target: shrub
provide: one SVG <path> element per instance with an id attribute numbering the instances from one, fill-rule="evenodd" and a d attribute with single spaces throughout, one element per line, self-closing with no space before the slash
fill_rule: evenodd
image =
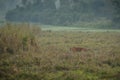
<path id="1" fill-rule="evenodd" d="M 40 33 L 40 29 L 37 28 L 39 27 L 32 27 L 28 24 L 12 24 L 8 23 L 6 24 L 2 27 L 0 29 L 0 53 L 16 53 L 22 51 L 26 51 L 33 50 L 37 49 L 38 46 L 36 38 L 36 34 L 38 34 L 38 30 Z"/>

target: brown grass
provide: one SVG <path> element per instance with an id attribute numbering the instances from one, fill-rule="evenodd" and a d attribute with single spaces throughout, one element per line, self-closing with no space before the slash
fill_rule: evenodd
<path id="1" fill-rule="evenodd" d="M 119 80 L 120 66 L 120 40 L 120 36 L 119 32 L 77 32 L 73 32 L 49 31 L 41 31 L 41 34 L 35 38 L 39 43 L 40 47 L 35 49 L 40 49 L 40 52 L 28 51 L 20 54 L 16 54 L 12 55 L 8 54 L 1 55 L 0 67 L 1 66 L 8 67 L 9 72 L 16 72 L 13 77 L 14 78 L 22 80 L 26 79 L 33 80 L 33 79 L 38 80 L 42 80 L 40 79 L 47 80 Z M 88 51 L 76 52 L 69 51 L 71 47 L 83 47 L 89 49 Z M 0 72 L 1 75 L 4 71 L 7 75 L 7 72 L 3 70 L 7 69 L 2 67 L 2 72 Z M 2 75 L 2 79 L 5 78 L 5 75 Z M 31 43 L 27 43 L 30 45 L 33 47 Z M 11 78 L 10 76 L 7 77 Z"/>
<path id="2" fill-rule="evenodd" d="M 35 28 L 29 26 L 28 24 L 21 24 L 17 25 L 8 23 L 9 24 L 6 24 L 2 27 L 0 29 L 0 54 L 3 53 L 15 53 L 23 51 L 28 51 L 34 48 L 34 49 L 38 46 L 37 43 L 36 35 L 40 29 L 37 29 L 37 27 L 33 27 Z"/>

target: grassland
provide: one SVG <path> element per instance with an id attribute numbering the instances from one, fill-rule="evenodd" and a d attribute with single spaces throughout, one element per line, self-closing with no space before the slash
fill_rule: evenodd
<path id="1" fill-rule="evenodd" d="M 10 52 L 4 52 L 0 54 L 0 80 L 120 80 L 120 32 L 118 31 L 103 31 L 105 32 L 97 31 L 73 31 L 75 30 L 65 31 L 61 30 L 61 31 L 56 30 L 52 31 L 50 30 L 36 31 L 39 29 L 36 29 L 32 28 L 32 31 L 36 34 L 32 35 L 33 37 L 34 35 L 34 41 L 37 45 L 37 47 L 32 45 L 29 41 L 30 40 L 31 40 L 31 35 L 28 35 L 29 30 L 29 28 L 28 27 L 22 28 L 23 32 L 23 33 L 19 32 L 18 29 L 13 30 L 14 27 L 10 27 L 13 28 L 7 31 L 17 31 L 13 33 L 19 33 L 17 36 L 19 36 L 24 33 L 24 37 L 22 35 L 20 38 L 20 42 L 18 39 L 18 44 L 16 41 L 16 44 L 20 45 L 21 40 L 25 42 L 26 45 L 26 43 L 30 44 L 30 49 L 26 51 L 25 49 L 25 52 L 22 46 L 16 47 L 13 45 L 12 49 L 14 50 L 15 47 L 15 51 L 15 52 L 11 54 Z M 88 51 L 76 52 L 69 51 L 71 47 L 81 47 L 89 49 Z M 9 42 L 8 34 L 12 35 L 14 34 L 10 32 L 6 33 L 6 29 L 9 29 L 7 28 L 4 29 L 0 29 L 1 37 L 0 35 L 0 40 L 4 40 L 2 38 L 2 32 L 5 31 L 6 35 L 4 33 L 4 37 L 6 36 Z M 27 40 L 23 38 L 27 35 Z M 33 48 L 37 48 L 37 52 L 36 50 L 32 50 Z M 10 45 L 14 44 L 15 37 L 12 44 Z M 23 50 L 21 52 L 21 47 L 22 47 Z M 26 31 L 28 32 L 26 34 L 25 30 Z M 1 41 L 0 41 L 1 44 L 3 42 Z M 20 25 L 23 26 L 25 25 Z"/>

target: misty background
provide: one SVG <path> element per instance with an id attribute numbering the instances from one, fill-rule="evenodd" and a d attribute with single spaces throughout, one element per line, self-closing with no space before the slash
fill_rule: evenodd
<path id="1" fill-rule="evenodd" d="M 0 0 L 0 22 L 21 22 L 34 23 L 38 23 L 48 25 L 66 26 L 87 27 L 91 27 L 106 28 L 120 28 L 120 7 L 120 1 L 118 0 Z"/>

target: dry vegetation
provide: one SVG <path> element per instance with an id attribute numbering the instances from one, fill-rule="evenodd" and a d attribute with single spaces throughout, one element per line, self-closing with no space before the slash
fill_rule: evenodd
<path id="1" fill-rule="evenodd" d="M 118 32 L 108 32 L 110 31 L 104 32 L 86 32 L 76 31 L 78 32 L 72 31 L 65 31 L 67 32 L 61 31 L 41 31 L 37 28 L 31 28 L 27 26 L 29 25 L 18 25 L 22 27 L 18 27 L 8 27 L 10 23 L 7 27 L 2 27 L 0 30 L 0 80 L 120 80 L 120 41 L 120 33 Z M 89 49 L 88 51 L 76 52 L 69 51 L 71 47 L 81 47 Z M 13 50 L 15 52 L 12 54 L 8 54 L 12 52 L 10 51 L 4 50 L 5 48 Z M 27 48 L 30 47 L 30 49 L 26 51 L 26 49 L 24 51 L 24 46 Z M 33 41 L 35 45 L 32 44 Z M 31 50 L 35 48 L 36 50 Z M 14 36 L 16 33 L 16 37 Z M 9 53 L 7 54 L 4 53 Z"/>

